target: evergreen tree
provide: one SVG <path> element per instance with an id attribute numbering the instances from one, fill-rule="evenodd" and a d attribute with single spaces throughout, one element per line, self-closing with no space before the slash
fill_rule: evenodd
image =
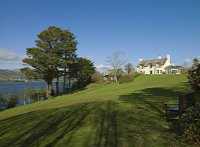
<path id="1" fill-rule="evenodd" d="M 92 74 L 96 73 L 95 72 L 95 68 L 93 62 L 85 58 L 80 57 L 78 58 L 77 58 L 75 63 L 71 64 L 70 68 L 69 68 L 71 76 L 72 77 L 76 79 L 77 80 L 78 88 L 81 88 L 85 86 L 91 82 L 91 78 Z"/>
<path id="2" fill-rule="evenodd" d="M 48 29 L 43 31 L 39 34 L 38 35 L 38 40 L 34 41 L 36 42 L 36 47 L 32 48 L 27 48 L 26 52 L 28 57 L 23 60 L 24 63 L 30 67 L 28 67 L 22 68 L 21 71 L 29 77 L 36 79 L 43 79 L 48 84 L 46 96 L 48 99 L 53 94 L 52 83 L 53 79 L 55 78 L 57 79 L 56 86 L 56 92 L 59 93 L 58 83 L 59 77 L 63 74 L 61 73 L 67 74 L 66 73 L 65 69 L 63 72 L 62 68 L 66 69 L 71 60 L 71 57 L 74 57 L 76 49 L 76 45 L 77 43 L 73 34 L 66 30 L 61 30 L 60 28 L 56 27 L 49 27 Z"/>

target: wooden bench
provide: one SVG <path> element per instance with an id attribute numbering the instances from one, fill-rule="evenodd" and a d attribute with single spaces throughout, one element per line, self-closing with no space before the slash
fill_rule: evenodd
<path id="1" fill-rule="evenodd" d="M 188 93 L 190 94 L 185 94 L 179 95 L 179 103 L 177 104 L 164 104 L 165 111 L 166 115 L 166 119 L 169 120 L 171 120 L 181 118 L 182 114 L 184 113 L 186 109 L 190 107 L 195 105 L 195 94 L 193 93 Z"/>

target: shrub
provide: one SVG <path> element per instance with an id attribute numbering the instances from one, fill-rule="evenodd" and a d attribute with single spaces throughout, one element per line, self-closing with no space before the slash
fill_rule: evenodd
<path id="1" fill-rule="evenodd" d="M 180 126 L 182 133 L 181 131 L 182 141 L 188 144 L 193 144 L 200 145 L 200 108 L 196 107 L 196 108 L 194 107 L 192 108 L 190 108 L 183 117 L 180 121 Z"/>
<path id="2" fill-rule="evenodd" d="M 181 69 L 181 74 L 188 74 L 189 70 L 191 70 L 191 68 L 187 68 L 185 67 Z"/>
<path id="3" fill-rule="evenodd" d="M 101 83 L 103 80 L 103 76 L 100 72 L 96 71 L 91 77 L 91 81 L 94 83 Z"/>
<path id="4" fill-rule="evenodd" d="M 14 94 L 10 96 L 8 103 L 8 108 L 12 108 L 15 107 L 18 101 L 18 95 Z"/>
<path id="5" fill-rule="evenodd" d="M 193 60 L 193 64 L 192 69 L 188 71 L 188 78 L 192 88 L 195 92 L 196 96 L 195 102 L 195 106 L 192 108 L 186 111 L 185 115 L 184 116 L 180 121 L 180 123 L 179 125 L 181 129 L 181 134 L 183 141 L 189 144 L 196 144 L 200 145 L 200 65 L 198 61 L 199 60 Z"/>
<path id="6" fill-rule="evenodd" d="M 121 76 L 118 81 L 121 85 L 121 83 L 126 83 L 131 82 L 137 77 L 143 74 L 136 72 L 133 73 L 129 74 L 130 75 Z"/>
<path id="7" fill-rule="evenodd" d="M 34 101 L 38 101 L 43 100 L 46 98 L 46 90 L 36 89 L 34 91 L 33 89 L 33 94 L 30 98 Z"/>
<path id="8" fill-rule="evenodd" d="M 127 83 L 133 81 L 134 77 L 129 75 L 124 76 L 120 77 L 118 81 L 120 84 L 123 83 Z"/>
<path id="9" fill-rule="evenodd" d="M 143 75 L 143 73 L 135 72 L 131 73 L 131 76 L 132 74 L 135 78 L 139 76 Z"/>
<path id="10" fill-rule="evenodd" d="M 7 100 L 6 99 L 3 95 L 0 95 L 0 111 L 3 110 L 5 110 L 7 108 L 8 104 Z"/>
<path id="11" fill-rule="evenodd" d="M 195 68 L 194 68 L 188 72 L 188 76 L 189 82 L 190 83 L 192 87 L 195 92 L 200 93 L 200 64 Z"/>

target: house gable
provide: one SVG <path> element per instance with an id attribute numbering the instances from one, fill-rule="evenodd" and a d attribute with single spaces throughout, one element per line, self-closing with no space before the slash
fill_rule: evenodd
<path id="1" fill-rule="evenodd" d="M 173 65 L 171 64 L 171 60 L 170 55 L 167 55 L 166 58 L 161 58 L 161 56 L 158 57 L 158 59 L 148 60 L 141 60 L 140 58 L 140 61 L 138 65 L 137 66 L 137 72 L 141 72 L 147 74 L 163 74 L 161 73 L 165 72 L 165 67 Z"/>
<path id="2" fill-rule="evenodd" d="M 115 80 L 115 76 L 118 76 L 116 77 L 123 75 L 125 75 L 124 71 L 120 68 L 121 69 L 116 69 L 108 70 L 103 76 L 105 81 L 106 80 Z"/>

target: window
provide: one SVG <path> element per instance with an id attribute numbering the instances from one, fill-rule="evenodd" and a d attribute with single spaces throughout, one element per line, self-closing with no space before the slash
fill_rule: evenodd
<path id="1" fill-rule="evenodd" d="M 151 69 L 153 66 L 153 65 L 149 65 Z"/>
<path id="2" fill-rule="evenodd" d="M 171 70 L 171 74 L 172 73 L 176 74 L 177 72 L 177 70 Z"/>
<path id="3" fill-rule="evenodd" d="M 156 68 L 160 68 L 160 64 L 158 63 L 156 63 Z"/>
<path id="4" fill-rule="evenodd" d="M 160 73 L 162 73 L 162 70 L 160 70 Z"/>
<path id="5" fill-rule="evenodd" d="M 159 70 L 156 70 L 156 73 L 159 73 Z"/>

